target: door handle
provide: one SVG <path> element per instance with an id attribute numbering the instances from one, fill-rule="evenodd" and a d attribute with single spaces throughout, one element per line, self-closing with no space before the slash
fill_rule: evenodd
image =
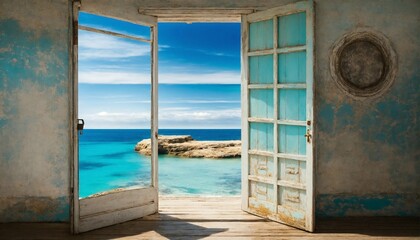
<path id="1" fill-rule="evenodd" d="M 307 129 L 307 131 L 305 135 L 304 135 L 306 138 L 307 143 L 310 143 L 312 136 L 309 129 Z"/>
<path id="2" fill-rule="evenodd" d="M 82 132 L 84 128 L 84 120 L 82 119 L 78 119 L 77 124 L 77 129 L 79 132 L 81 136 L 82 134 Z"/>

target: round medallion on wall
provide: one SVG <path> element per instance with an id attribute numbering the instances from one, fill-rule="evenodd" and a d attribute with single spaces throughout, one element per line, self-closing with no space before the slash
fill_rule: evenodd
<path id="1" fill-rule="evenodd" d="M 397 62 L 396 55 L 388 39 L 380 33 L 365 29 L 360 29 L 344 35 L 334 46 L 331 53 L 330 66 L 331 75 L 341 89 L 346 93 L 354 97 L 359 98 L 378 96 L 385 92 L 392 84 L 395 78 L 397 67 Z"/>

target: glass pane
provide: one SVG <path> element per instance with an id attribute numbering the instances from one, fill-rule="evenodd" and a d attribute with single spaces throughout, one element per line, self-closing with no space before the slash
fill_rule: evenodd
<path id="1" fill-rule="evenodd" d="M 250 149 L 253 150 L 257 150 L 273 152 L 273 139 L 274 141 L 273 133 L 273 129 L 274 125 L 270 123 L 250 123 L 249 125 Z"/>
<path id="2" fill-rule="evenodd" d="M 250 23 L 249 28 L 249 49 L 250 51 L 259 50 L 272 49 L 273 47 L 273 20 L 271 19 L 269 20 L 252 23 Z"/>
<path id="3" fill-rule="evenodd" d="M 253 56 L 249 57 L 249 73 L 250 83 L 253 84 L 273 84 L 273 55 L 265 55 L 261 56 Z"/>
<path id="4" fill-rule="evenodd" d="M 306 83 L 306 54 L 305 50 L 300 52 L 296 52 L 283 54 L 278 54 L 278 79 L 280 83 Z"/>
<path id="5" fill-rule="evenodd" d="M 274 106 L 273 93 L 273 89 L 251 89 L 250 92 L 250 117 L 267 118 L 273 118 Z"/>
<path id="6" fill-rule="evenodd" d="M 284 16 L 280 16 L 278 20 L 278 46 L 280 47 L 297 46 L 306 44 L 306 12 L 294 14 Z"/>
<path id="7" fill-rule="evenodd" d="M 139 25 L 132 23 L 111 18 L 92 14 L 84 12 L 79 12 L 79 23 L 80 25 L 98 29 L 108 31 L 114 32 L 131 36 L 138 37 L 146 39 L 150 39 L 150 27 L 146 26 Z"/>
<path id="8" fill-rule="evenodd" d="M 278 103 L 279 120 L 295 120 L 306 121 L 306 89 L 280 89 L 279 92 L 279 105 Z"/>
<path id="9" fill-rule="evenodd" d="M 306 127 L 304 126 L 279 125 L 278 130 L 278 135 L 279 139 L 278 144 L 278 148 L 280 153 L 282 153 L 304 155 L 306 154 L 306 137 L 305 139 Z"/>
<path id="10" fill-rule="evenodd" d="M 151 161 L 150 156 L 141 155 L 134 150 L 136 143 L 146 138 L 150 138 L 150 108 L 151 70 L 150 63 L 151 57 L 150 44 L 103 34 L 84 31 L 79 31 L 79 84 L 78 88 L 79 106 L 79 118 L 85 119 L 85 129 L 79 137 L 79 186 L 80 192 L 79 197 L 83 198 L 95 194 L 113 191 L 118 191 L 122 188 L 130 188 L 149 187 L 151 183 Z"/>

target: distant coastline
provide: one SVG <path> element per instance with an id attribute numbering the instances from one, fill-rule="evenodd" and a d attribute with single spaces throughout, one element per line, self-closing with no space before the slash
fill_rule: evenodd
<path id="1" fill-rule="evenodd" d="M 189 135 L 158 135 L 158 154 L 166 154 L 174 156 L 184 157 L 189 158 L 236 158 L 241 156 L 241 140 L 219 141 L 198 141 L 194 139 Z M 151 155 L 151 142 L 150 137 L 149 139 L 145 139 L 137 143 L 135 147 L 135 151 L 147 155 Z"/>

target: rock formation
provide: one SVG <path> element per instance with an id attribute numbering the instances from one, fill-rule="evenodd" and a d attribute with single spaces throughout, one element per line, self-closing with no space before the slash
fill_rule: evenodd
<path id="1" fill-rule="evenodd" d="M 232 158 L 241 156 L 241 141 L 237 140 L 227 141 L 198 141 L 194 140 L 191 136 L 187 135 L 179 136 L 164 136 L 160 135 L 162 136 L 158 136 L 158 153 L 191 158 Z M 145 139 L 137 143 L 135 147 L 135 151 L 147 155 L 151 155 L 151 139 Z"/>

